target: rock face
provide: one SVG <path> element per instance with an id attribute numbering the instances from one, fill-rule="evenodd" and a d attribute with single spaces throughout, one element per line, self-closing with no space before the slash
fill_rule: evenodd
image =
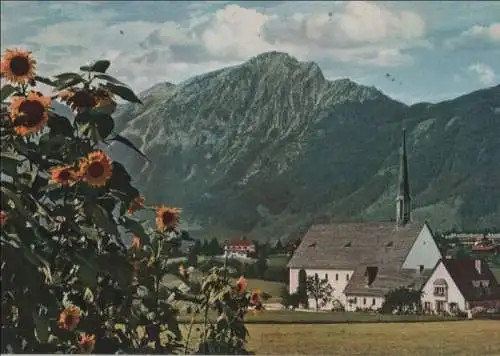
<path id="1" fill-rule="evenodd" d="M 146 153 L 153 162 L 148 164 L 132 151 L 120 145 L 113 145 L 111 153 L 124 162 L 151 203 L 165 202 L 183 207 L 185 222 L 204 229 L 207 234 L 243 233 L 258 239 L 283 237 L 309 224 L 334 220 L 385 220 L 394 218 L 399 151 L 402 126 L 407 128 L 411 187 L 415 219 L 427 219 L 438 228 L 464 227 L 469 228 L 500 226 L 500 86 L 478 91 L 447 102 L 407 106 L 388 97 L 375 88 L 359 85 L 347 79 L 327 81 L 316 63 L 300 62 L 284 53 L 270 52 L 255 57 L 241 65 L 201 75 L 180 84 L 160 83 L 140 95 L 145 105 L 124 105 L 117 112 L 117 129 Z"/>

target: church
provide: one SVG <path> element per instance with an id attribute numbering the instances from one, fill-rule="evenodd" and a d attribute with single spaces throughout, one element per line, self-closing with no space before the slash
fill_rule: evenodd
<path id="1" fill-rule="evenodd" d="M 411 202 L 405 129 L 403 135 L 400 161 L 399 190 L 396 200 L 396 222 L 359 222 L 337 223 L 311 226 L 289 262 L 289 293 L 295 293 L 298 287 L 299 279 L 316 274 L 321 278 L 327 278 L 333 289 L 332 302 L 323 309 L 331 309 L 334 304 L 341 303 L 348 312 L 358 309 L 377 309 L 382 306 L 386 293 L 393 289 L 404 286 L 420 289 L 437 263 L 442 257 L 431 230 L 427 223 L 419 224 L 411 220 Z M 314 305 L 312 299 L 309 305 Z"/>

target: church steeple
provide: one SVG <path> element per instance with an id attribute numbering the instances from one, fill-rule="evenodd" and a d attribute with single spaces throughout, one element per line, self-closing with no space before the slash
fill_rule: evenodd
<path id="1" fill-rule="evenodd" d="M 398 195 L 396 199 L 396 210 L 397 216 L 396 218 L 398 226 L 404 226 L 410 221 L 411 217 L 411 201 L 409 184 L 408 163 L 406 147 L 406 131 L 407 130 L 403 129 L 402 139 L 402 143 L 400 161 L 399 188 Z"/>

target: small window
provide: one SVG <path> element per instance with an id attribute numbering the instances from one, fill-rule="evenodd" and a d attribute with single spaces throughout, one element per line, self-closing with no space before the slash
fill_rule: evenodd
<path id="1" fill-rule="evenodd" d="M 319 277 L 318 273 L 314 273 L 316 274 L 314 275 L 317 280 Z"/>
<path id="2" fill-rule="evenodd" d="M 328 274 L 325 274 L 325 277 L 324 277 L 327 281 L 328 279 Z"/>
<path id="3" fill-rule="evenodd" d="M 351 242 L 347 242 L 344 246 L 345 247 L 351 247 Z"/>
<path id="4" fill-rule="evenodd" d="M 363 305 L 366 305 L 367 299 L 365 298 L 363 298 Z"/>
<path id="5" fill-rule="evenodd" d="M 357 297 L 355 297 L 354 300 L 354 304 L 357 304 Z"/>
<path id="6" fill-rule="evenodd" d="M 372 300 L 372 306 L 375 306 L 376 302 L 376 300 L 374 297 Z"/>
<path id="7" fill-rule="evenodd" d="M 339 279 L 339 275 L 340 274 L 336 273 L 335 278 L 336 281 L 340 280 Z"/>
<path id="8" fill-rule="evenodd" d="M 386 246 L 387 247 L 392 247 L 393 246 L 393 242 L 391 241 L 387 243 Z"/>
<path id="9" fill-rule="evenodd" d="M 346 274 L 346 280 L 349 281 L 349 274 Z"/>

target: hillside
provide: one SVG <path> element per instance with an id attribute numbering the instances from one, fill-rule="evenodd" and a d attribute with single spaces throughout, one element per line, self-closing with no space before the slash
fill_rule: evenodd
<path id="1" fill-rule="evenodd" d="M 313 222 L 333 220 L 386 220 L 395 217 L 394 202 L 398 168 L 398 153 L 403 125 L 407 128 L 411 186 L 416 220 L 428 219 L 436 228 L 500 226 L 500 86 L 482 90 L 446 102 L 408 106 L 393 100 L 375 88 L 359 85 L 347 79 L 327 81 L 316 63 L 300 62 L 284 53 L 270 52 L 259 55 L 240 65 L 198 76 L 178 85 L 167 83 L 158 84 L 140 95 L 145 105 L 125 105 L 117 113 L 117 130 L 132 141 L 150 157 L 153 163 L 149 164 L 124 146 L 114 145 L 111 150 L 131 170 L 151 203 L 166 202 L 183 207 L 185 222 L 192 228 L 201 228 L 208 234 L 244 233 L 258 239 L 283 237 Z"/>

